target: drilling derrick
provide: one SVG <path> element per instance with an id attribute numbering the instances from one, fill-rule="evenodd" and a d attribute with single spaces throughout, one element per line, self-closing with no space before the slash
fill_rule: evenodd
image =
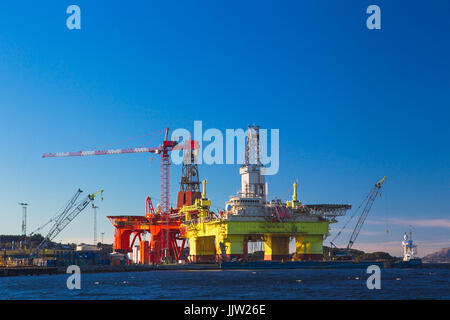
<path id="1" fill-rule="evenodd" d="M 261 173 L 262 164 L 261 160 L 259 126 L 249 126 L 246 137 L 245 160 L 239 171 L 241 175 L 241 188 L 240 195 L 245 198 L 251 198 L 256 197 L 265 199 L 266 190 L 265 189 L 265 181 L 264 177 Z"/>
<path id="2" fill-rule="evenodd" d="M 192 140 L 189 143 L 192 148 L 185 150 L 183 157 L 182 171 L 182 175 L 180 185 L 180 190 L 177 197 L 177 208 L 180 208 L 184 205 L 190 205 L 194 204 L 195 200 L 201 198 L 200 185 L 197 160 L 198 150 Z"/>

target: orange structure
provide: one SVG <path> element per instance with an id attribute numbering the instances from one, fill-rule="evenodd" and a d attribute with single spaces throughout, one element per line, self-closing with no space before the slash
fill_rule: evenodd
<path id="1" fill-rule="evenodd" d="M 172 209 L 167 219 L 164 213 L 155 212 L 152 203 L 151 198 L 147 196 L 146 203 L 146 216 L 107 216 L 115 229 L 114 242 L 114 251 L 126 254 L 131 252 L 136 240 L 139 239 L 140 249 L 140 264 L 157 264 L 163 262 L 164 259 L 169 260 L 176 261 L 180 260 L 186 239 L 180 239 L 180 233 L 181 217 L 178 213 L 178 209 Z M 184 205 L 191 205 L 193 201 L 198 198 L 198 195 L 189 191 L 179 192 L 178 197 L 186 195 L 188 200 Z M 168 230 L 168 253 L 164 254 L 164 231 Z M 142 235 L 148 232 L 151 236 L 150 242 L 142 240 Z"/>
<path id="2" fill-rule="evenodd" d="M 180 208 L 184 205 L 193 205 L 196 199 L 201 199 L 198 169 L 194 152 L 192 152 L 197 146 L 193 140 L 188 147 L 192 150 L 184 154 L 191 157 L 190 161 L 183 161 L 180 189 L 177 196 L 177 208 L 164 209 L 160 205 L 157 211 L 154 208 L 150 197 L 146 197 L 146 212 L 145 216 L 107 216 L 115 229 L 114 244 L 114 251 L 126 254 L 131 252 L 135 242 L 139 239 L 140 264 L 158 264 L 165 261 L 180 261 L 186 240 L 180 237 L 180 226 L 182 222 L 183 215 L 178 214 Z M 142 240 L 142 235 L 147 233 L 151 234 L 151 241 L 146 241 Z"/>

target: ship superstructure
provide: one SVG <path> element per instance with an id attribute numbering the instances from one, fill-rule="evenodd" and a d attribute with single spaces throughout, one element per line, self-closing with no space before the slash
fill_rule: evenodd
<path id="1" fill-rule="evenodd" d="M 408 237 L 407 233 L 404 234 L 402 243 L 403 251 L 403 261 L 409 262 L 408 261 L 416 259 L 417 249 L 417 245 L 413 244 L 412 233 L 410 230 L 409 237 Z"/>

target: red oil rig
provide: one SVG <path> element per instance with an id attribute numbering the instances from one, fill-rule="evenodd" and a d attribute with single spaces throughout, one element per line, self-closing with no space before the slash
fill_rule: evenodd
<path id="1" fill-rule="evenodd" d="M 150 197 L 146 197 L 146 216 L 107 216 L 115 228 L 114 245 L 114 251 L 119 253 L 126 254 L 130 253 L 137 239 L 139 239 L 139 264 L 157 264 L 165 262 L 172 262 L 180 260 L 186 239 L 180 239 L 180 226 L 182 222 L 182 215 L 178 214 L 179 209 L 185 205 L 189 206 L 201 197 L 198 167 L 196 160 L 196 154 L 199 144 L 192 140 L 186 141 L 181 144 L 177 141 L 169 139 L 169 128 L 166 128 L 163 143 L 157 147 L 148 147 L 121 149 L 52 153 L 43 154 L 42 158 L 55 157 L 86 156 L 95 155 L 110 155 L 130 153 L 140 153 L 147 152 L 160 155 L 161 161 L 161 172 L 160 176 L 161 182 L 160 203 L 155 210 Z M 170 153 L 174 150 L 183 150 L 184 155 L 180 188 L 177 198 L 177 207 L 173 209 L 170 205 L 169 181 L 170 173 Z M 145 241 L 142 236 L 146 233 L 151 233 L 151 241 Z"/>

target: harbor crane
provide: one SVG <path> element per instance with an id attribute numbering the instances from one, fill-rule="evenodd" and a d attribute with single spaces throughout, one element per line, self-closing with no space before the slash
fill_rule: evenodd
<path id="1" fill-rule="evenodd" d="M 330 243 L 331 248 L 330 255 L 332 259 L 338 259 L 338 258 L 346 260 L 352 258 L 350 251 L 359 234 L 362 227 L 369 213 L 376 198 L 380 192 L 382 186 L 386 178 L 386 176 L 377 182 L 369 193 L 347 222 L 332 240 Z M 358 218 L 357 222 L 354 228 L 346 248 L 343 250 L 338 250 L 334 242 L 339 236 L 351 220 L 358 212 L 361 207 L 363 207 L 362 211 Z"/>
<path id="2" fill-rule="evenodd" d="M 31 234 L 35 234 L 39 230 L 43 229 L 47 225 L 53 222 L 52 226 L 47 234 L 41 242 L 31 253 L 31 257 L 35 257 L 44 248 L 47 243 L 51 241 L 72 221 L 91 203 L 93 202 L 98 195 L 102 195 L 103 189 L 95 193 L 87 195 L 86 197 L 77 203 L 79 197 L 83 191 L 80 189 L 78 189 L 61 212 L 58 213 L 51 219 L 45 224 L 34 232 Z"/>

